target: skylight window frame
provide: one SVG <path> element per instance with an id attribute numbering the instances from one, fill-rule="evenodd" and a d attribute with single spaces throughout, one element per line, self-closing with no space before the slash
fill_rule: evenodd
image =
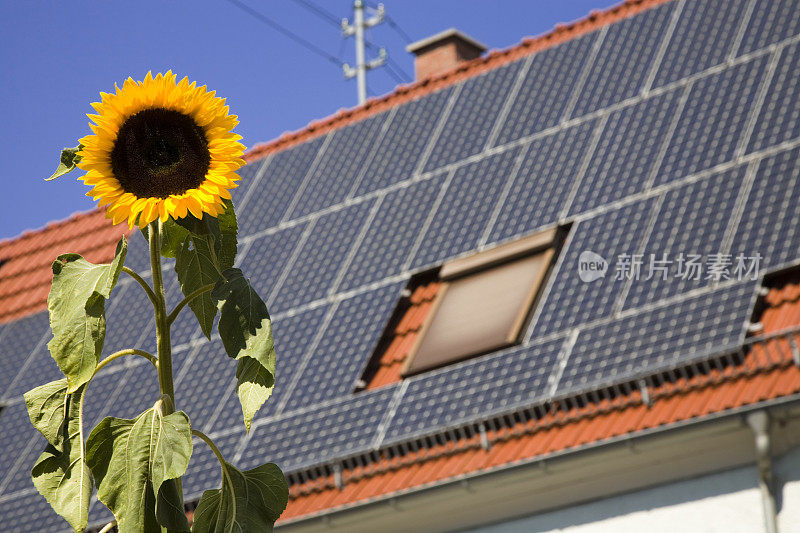
<path id="1" fill-rule="evenodd" d="M 557 227 L 521 239 L 445 263 L 440 269 L 439 278 L 442 282 L 431 309 L 423 323 L 413 345 L 408 354 L 401 370 L 401 375 L 405 378 L 505 348 L 520 342 L 526 324 L 530 317 L 556 257 L 560 232 Z M 533 277 L 525 295 L 515 309 L 510 310 L 515 313 L 502 341 L 476 351 L 459 351 L 456 355 L 440 357 L 435 357 L 431 360 L 420 363 L 418 357 L 443 306 L 447 301 L 447 294 L 453 285 L 466 280 L 476 281 L 476 276 L 493 272 L 497 275 L 496 269 L 536 257 L 540 258 L 541 266 Z"/>

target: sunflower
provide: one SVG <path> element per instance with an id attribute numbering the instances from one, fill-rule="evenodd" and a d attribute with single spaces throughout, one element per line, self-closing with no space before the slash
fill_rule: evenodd
<path id="1" fill-rule="evenodd" d="M 101 93 L 102 101 L 91 104 L 98 114 L 86 115 L 95 123 L 89 125 L 94 133 L 79 140 L 81 144 L 79 168 L 87 172 L 81 179 L 93 188 L 86 194 L 99 201 L 99 206 L 108 206 L 105 215 L 117 224 L 127 219 L 129 227 L 143 226 L 156 219 L 181 218 L 190 213 L 199 219 L 206 213 L 215 217 L 224 210 L 224 200 L 231 198 L 229 190 L 237 186 L 236 170 L 244 164 L 242 157 L 244 146 L 238 142 L 243 137 L 230 131 L 238 124 L 237 116 L 229 114 L 225 101 L 185 78 L 176 83 L 176 76 L 170 71 L 153 77 L 149 72 L 141 83 L 129 78 L 112 94 Z"/>

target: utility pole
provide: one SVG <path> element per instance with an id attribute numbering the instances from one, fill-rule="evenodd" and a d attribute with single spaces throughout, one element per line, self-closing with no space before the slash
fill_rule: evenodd
<path id="1" fill-rule="evenodd" d="M 383 4 L 378 4 L 377 13 L 372 17 L 365 20 L 364 15 L 364 0 L 354 0 L 354 22 L 352 26 L 346 18 L 342 20 L 342 29 L 344 37 L 355 36 L 356 46 L 356 64 L 355 69 L 346 63 L 342 66 L 346 79 L 357 77 L 358 105 L 365 103 L 367 97 L 366 80 L 366 71 L 381 66 L 386 62 L 387 54 L 385 48 L 380 47 L 379 56 L 367 62 L 365 58 L 365 51 L 364 30 L 375 26 L 383 22 L 385 15 L 385 9 Z"/>

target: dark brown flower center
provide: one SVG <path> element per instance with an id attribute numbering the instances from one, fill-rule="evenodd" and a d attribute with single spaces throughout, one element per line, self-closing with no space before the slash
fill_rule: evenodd
<path id="1" fill-rule="evenodd" d="M 111 153 L 111 165 L 115 176 L 124 190 L 140 198 L 152 197 L 165 198 L 172 194 L 181 194 L 200 185 L 205 179 L 211 159 L 205 134 L 192 118 L 179 112 L 160 108 L 154 108 L 141 111 L 129 117 L 120 128 Z"/>

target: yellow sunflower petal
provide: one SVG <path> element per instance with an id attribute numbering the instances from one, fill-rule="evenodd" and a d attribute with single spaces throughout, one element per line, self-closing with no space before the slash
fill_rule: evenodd
<path id="1" fill-rule="evenodd" d="M 245 148 L 240 142 L 242 137 L 231 130 L 238 124 L 238 117 L 230 114 L 225 99 L 184 77 L 180 79 L 170 70 L 165 73 L 147 73 L 142 81 L 138 82 L 129 77 L 120 85 L 115 84 L 113 93 L 100 93 L 100 102 L 91 103 L 94 113 L 89 114 L 91 134 L 82 138 L 81 161 L 78 166 L 87 172 L 81 181 L 92 188 L 86 193 L 106 208 L 106 216 L 116 224 L 125 221 L 142 226 L 157 219 L 182 218 L 191 214 L 199 219 L 205 214 L 216 216 L 225 209 L 223 201 L 231 198 L 230 190 L 236 187 L 240 177 L 235 171 L 245 164 L 242 155 Z M 206 142 L 202 148 L 187 148 L 195 151 L 194 158 L 178 153 L 174 160 L 150 164 L 149 160 L 129 151 L 141 150 L 139 138 L 155 131 L 170 131 L 170 135 L 196 135 L 197 127 L 206 136 Z M 210 160 L 207 166 L 192 165 L 191 160 Z M 125 169 L 122 175 L 115 175 L 115 169 Z"/>

